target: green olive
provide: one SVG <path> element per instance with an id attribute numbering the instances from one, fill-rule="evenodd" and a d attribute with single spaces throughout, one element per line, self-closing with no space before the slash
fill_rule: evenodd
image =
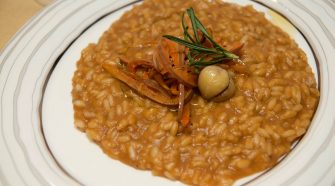
<path id="1" fill-rule="evenodd" d="M 228 87 L 230 79 L 229 76 L 228 72 L 224 69 L 217 66 L 208 66 L 201 70 L 198 80 L 198 87 L 202 96 L 206 99 L 210 99 L 213 98 L 221 93 Z"/>

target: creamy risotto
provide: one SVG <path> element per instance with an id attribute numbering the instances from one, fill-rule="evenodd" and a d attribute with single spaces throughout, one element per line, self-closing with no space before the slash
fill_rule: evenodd
<path id="1" fill-rule="evenodd" d="M 250 6 L 243 7 L 215 0 L 146 0 L 126 13 L 103 34 L 97 44 L 91 44 L 83 50 L 73 78 L 73 103 L 75 114 L 75 126 L 82 131 L 106 153 L 112 158 L 123 162 L 137 169 L 150 170 L 155 175 L 162 176 L 172 180 L 177 180 L 190 185 L 231 185 L 239 178 L 270 168 L 275 165 L 279 158 L 291 150 L 291 145 L 305 133 L 309 125 L 318 102 L 319 94 L 314 76 L 304 53 L 288 35 L 265 18 L 263 13 L 257 12 Z M 217 102 L 203 98 L 196 87 L 191 99 L 188 103 L 190 111 L 189 125 L 183 127 L 178 119 L 178 108 L 160 104 L 139 93 L 125 83 L 117 79 L 104 69 L 103 64 L 119 63 L 121 55 L 131 61 L 140 59 L 151 61 L 154 51 L 163 35 L 167 34 L 183 38 L 183 29 L 181 22 L 181 15 L 189 6 L 193 8 L 200 21 L 210 32 L 215 41 L 224 47 L 237 42 L 244 44 L 239 51 L 238 66 L 220 65 L 233 73 L 232 80 L 235 85 L 234 95 L 225 101 Z M 189 26 L 190 33 L 193 28 Z"/>

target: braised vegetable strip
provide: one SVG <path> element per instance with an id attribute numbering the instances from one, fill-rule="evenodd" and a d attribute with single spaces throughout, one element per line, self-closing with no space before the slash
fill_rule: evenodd
<path id="1" fill-rule="evenodd" d="M 178 96 L 172 96 L 167 93 L 156 81 L 149 79 L 145 79 L 133 73 L 131 73 L 127 70 L 126 70 L 122 67 L 116 64 L 114 64 L 106 63 L 102 65 L 104 69 L 108 72 L 115 78 L 123 82 L 135 90 L 142 95 L 145 96 L 158 103 L 169 106 L 178 106 L 178 105 L 180 101 Z M 192 89 L 187 89 L 184 94 L 184 100 L 187 101 L 190 99 L 193 93 Z"/>

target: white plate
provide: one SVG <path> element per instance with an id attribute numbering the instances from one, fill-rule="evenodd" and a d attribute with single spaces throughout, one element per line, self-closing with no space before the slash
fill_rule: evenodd
<path id="1" fill-rule="evenodd" d="M 104 155 L 98 146 L 91 143 L 84 134 L 77 131 L 73 125 L 73 114 L 71 100 L 71 80 L 75 67 L 75 62 L 79 59 L 81 50 L 91 42 L 96 42 L 104 30 L 127 9 L 134 4 L 134 0 L 76 0 L 69 0 L 56 2 L 45 9 L 22 28 L 11 41 L 3 51 L 0 57 L 0 92 L 1 96 L 0 133 L 0 185 L 118 185 L 183 185 L 180 183 L 153 176 L 147 171 L 139 171 L 111 159 Z M 246 181 L 253 185 L 335 185 L 335 116 L 334 112 L 335 78 L 335 66 L 334 62 L 335 56 L 335 3 L 328 0 L 319 1 L 273 0 L 252 1 L 248 0 L 230 1 L 242 4 L 252 4 L 259 10 L 265 12 L 267 16 L 289 33 L 307 54 L 308 60 L 317 76 L 321 93 L 319 105 L 311 126 L 307 133 L 290 154 L 272 169 L 256 177 L 250 177 L 236 184 L 240 184 Z M 273 11 L 278 12 L 288 19 L 294 26 L 286 21 Z"/>

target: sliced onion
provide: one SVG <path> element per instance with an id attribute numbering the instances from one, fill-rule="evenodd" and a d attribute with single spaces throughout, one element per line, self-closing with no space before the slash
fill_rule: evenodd
<path id="1" fill-rule="evenodd" d="M 197 85 L 197 80 L 196 82 L 197 77 L 196 75 L 192 75 L 188 78 L 186 78 L 190 76 L 185 75 L 185 73 L 188 73 L 186 69 L 183 70 L 186 66 L 182 64 L 185 64 L 185 54 L 179 51 L 178 52 L 178 57 L 180 61 L 180 62 L 179 66 L 172 66 L 172 64 L 170 60 L 170 56 L 169 52 L 162 44 L 163 39 L 158 45 L 156 50 L 153 55 L 153 65 L 155 69 L 159 72 L 164 75 L 168 75 L 169 78 L 176 79 L 178 82 L 183 84 L 189 87 L 196 87 Z M 179 47 L 183 47 L 179 45 L 178 46 L 178 50 L 182 50 Z"/>
<path id="2" fill-rule="evenodd" d="M 161 68 L 159 62 L 158 63 L 158 59 L 159 61 L 158 56 L 159 58 L 158 53 L 156 49 L 153 54 L 153 66 L 159 73 Z"/>
<path id="3" fill-rule="evenodd" d="M 153 90 L 157 91 L 168 97 L 172 96 L 171 93 L 170 93 L 167 91 L 155 81 L 150 79 L 145 79 L 140 80 L 144 82 L 143 83 L 147 85 L 147 86 Z"/>
<path id="4" fill-rule="evenodd" d="M 170 76 L 174 74 L 171 73 L 173 72 L 171 66 L 169 59 L 169 55 L 167 51 L 163 49 L 162 44 L 162 42 L 160 42 L 157 46 L 157 47 L 154 53 L 153 54 L 153 65 L 155 69 L 159 72 L 164 75 L 167 74 Z M 176 78 L 172 76 L 171 78 Z"/>
<path id="5" fill-rule="evenodd" d="M 180 121 L 182 117 L 184 107 L 185 97 L 185 87 L 181 82 L 179 85 L 179 97 L 178 112 L 178 120 Z"/>

